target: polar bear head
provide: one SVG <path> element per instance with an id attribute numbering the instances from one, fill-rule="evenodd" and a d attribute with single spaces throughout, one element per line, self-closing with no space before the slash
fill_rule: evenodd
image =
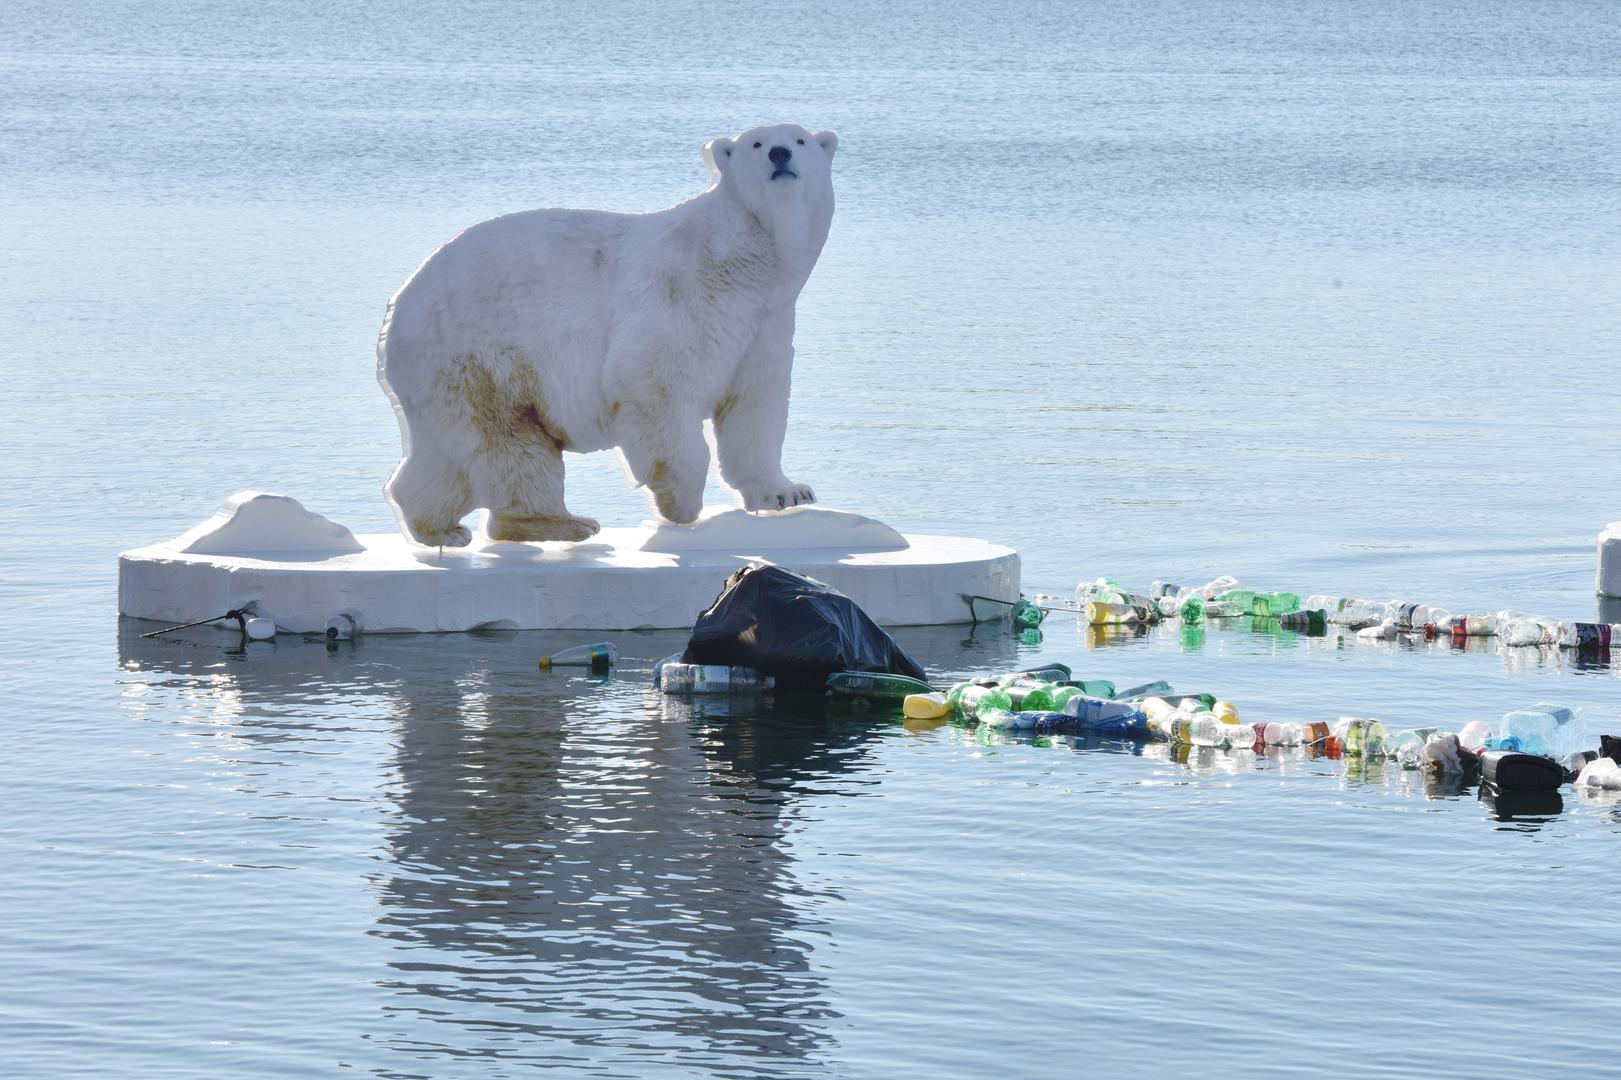
<path id="1" fill-rule="evenodd" d="M 752 128 L 730 138 L 715 138 L 703 146 L 703 155 L 714 181 L 714 188 L 741 203 L 751 213 L 778 229 L 800 221 L 810 226 L 812 243 L 817 250 L 825 238 L 833 210 L 831 163 L 839 138 L 830 130 L 813 134 L 798 125 L 777 125 Z"/>

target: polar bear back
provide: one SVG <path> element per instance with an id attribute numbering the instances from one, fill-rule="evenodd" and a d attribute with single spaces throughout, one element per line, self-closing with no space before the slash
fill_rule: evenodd
<path id="1" fill-rule="evenodd" d="M 383 332 L 381 363 L 392 391 L 408 403 L 432 391 L 435 376 L 452 357 L 522 350 L 539 369 L 573 361 L 581 363 L 600 362 L 624 260 L 618 257 L 626 234 L 644 221 L 646 216 L 575 210 L 535 210 L 499 217 L 468 228 L 432 254 L 394 296 Z"/>

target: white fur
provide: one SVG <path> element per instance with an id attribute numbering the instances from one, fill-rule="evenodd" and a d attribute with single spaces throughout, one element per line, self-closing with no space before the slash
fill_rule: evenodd
<path id="1" fill-rule="evenodd" d="M 642 215 L 559 209 L 510 214 L 469 228 L 432 254 L 392 298 L 380 333 L 377 370 L 401 425 L 404 456 L 385 489 L 403 532 L 424 545 L 462 546 L 471 538 L 459 520 L 477 506 L 491 510 L 490 535 L 497 540 L 581 540 L 597 532 L 597 522 L 570 514 L 564 506 L 562 449 L 589 451 L 618 447 L 632 481 L 647 488 L 659 515 L 680 524 L 697 519 L 710 460 L 702 421 L 713 418 L 721 474 L 746 509 L 772 509 L 815 501 L 810 488 L 785 478 L 780 465 L 790 387 L 795 302 L 827 238 L 834 206 L 830 167 L 837 136 L 785 125 L 756 128 L 703 147 L 713 182 L 704 193 L 666 210 Z M 780 146 L 792 152 L 786 166 L 797 175 L 774 178 L 770 150 Z"/>

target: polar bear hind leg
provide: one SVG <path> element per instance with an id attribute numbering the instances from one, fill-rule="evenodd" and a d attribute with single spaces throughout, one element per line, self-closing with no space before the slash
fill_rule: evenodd
<path id="1" fill-rule="evenodd" d="M 552 416 L 534 367 L 515 349 L 506 349 L 495 365 L 487 366 L 470 354 L 453 367 L 445 380 L 446 403 L 455 403 L 454 414 L 471 427 L 476 447 L 472 468 L 476 503 L 491 510 L 487 533 L 492 540 L 508 542 L 574 541 L 586 540 L 600 530 L 598 521 L 570 514 L 565 505 L 563 451 L 571 446 L 566 432 Z"/>

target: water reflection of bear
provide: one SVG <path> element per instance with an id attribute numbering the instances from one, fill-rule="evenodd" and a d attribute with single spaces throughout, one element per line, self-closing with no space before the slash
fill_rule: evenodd
<path id="1" fill-rule="evenodd" d="M 871 725 L 826 714 L 822 702 L 764 712 L 748 699 L 703 702 L 658 697 L 639 674 L 625 673 L 610 683 L 523 674 L 490 676 L 433 665 L 402 677 L 393 692 L 400 721 L 396 820 L 387 844 L 398 866 L 382 880 L 381 936 L 427 950 L 397 954 L 402 986 L 440 1000 L 422 1011 L 480 1032 L 497 1023 L 506 1046 L 516 1032 L 595 1046 L 680 1048 L 689 1052 L 804 1057 L 825 1039 L 819 1022 L 834 1017 L 809 956 L 818 894 L 794 875 L 783 839 L 807 785 L 823 796 L 850 789 Z M 479 1008 L 446 1016 L 443 1000 Z M 489 1007 L 524 1015 L 491 1017 Z"/>

